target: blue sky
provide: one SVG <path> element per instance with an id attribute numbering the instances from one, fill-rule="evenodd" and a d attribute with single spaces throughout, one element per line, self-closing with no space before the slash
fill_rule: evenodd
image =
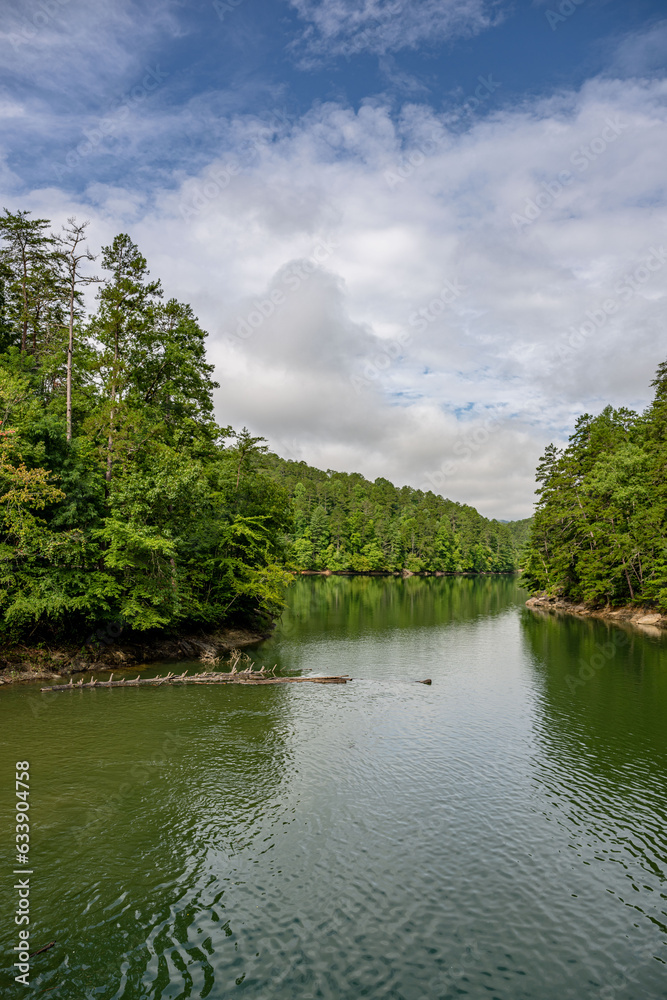
<path id="1" fill-rule="evenodd" d="M 584 0 L 580 3 L 547 3 L 486 3 L 481 0 L 379 3 L 266 0 L 114 3 L 106 13 L 72 0 L 47 0 L 46 5 L 10 2 L 5 28 L 5 56 L 1 87 L 6 100 L 21 102 L 35 111 L 36 122 L 22 120 L 12 136 L 6 163 L 28 184 L 40 187 L 57 179 L 64 189 L 79 192 L 94 179 L 106 184 L 133 175 L 136 184 L 149 189 L 156 170 L 164 183 L 178 170 L 189 172 L 230 147 L 226 118 L 251 115 L 272 124 L 276 113 L 293 122 L 318 104 L 333 103 L 357 109 L 369 100 L 385 103 L 397 114 L 405 101 L 424 104 L 440 113 L 456 113 L 479 85 L 479 77 L 501 83 L 492 99 L 461 118 L 458 127 L 465 130 L 475 118 L 608 73 L 623 75 L 664 68 L 646 46 L 629 65 L 620 66 L 619 49 L 653 29 L 659 31 L 665 7 L 655 0 Z M 136 122 L 162 122 L 158 142 L 150 126 L 130 143 L 120 129 L 82 163 L 67 170 L 66 156 L 86 138 L 85 133 L 128 97 Z M 143 99 L 137 93 L 148 71 L 155 70 L 154 89 Z M 461 11 L 451 24 L 449 10 Z"/>
<path id="2" fill-rule="evenodd" d="M 547 443 L 567 436 L 577 413 L 613 404 L 644 405 L 652 372 L 667 352 L 663 330 L 667 269 L 661 261 L 665 227 L 665 130 L 667 23 L 663 2 L 600 0 L 510 3 L 481 0 L 219 0 L 212 2 L 117 1 L 102 8 L 78 0 L 5 2 L 0 33 L 0 185 L 6 207 L 27 207 L 60 223 L 69 215 L 90 219 L 93 250 L 122 230 L 131 232 L 170 291 L 193 305 L 211 334 L 211 356 L 219 367 L 219 418 L 265 434 L 279 454 L 437 490 L 502 518 L 530 514 L 534 463 Z"/>

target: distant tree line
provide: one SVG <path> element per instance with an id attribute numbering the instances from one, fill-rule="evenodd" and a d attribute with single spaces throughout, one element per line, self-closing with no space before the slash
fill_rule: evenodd
<path id="1" fill-rule="evenodd" d="M 361 475 L 318 470 L 304 463 L 285 460 L 270 454 L 265 461 L 266 473 L 292 497 L 293 529 L 289 537 L 293 563 L 299 569 L 364 572 L 381 571 L 500 573 L 514 572 L 519 568 L 520 555 L 528 535 L 528 521 L 505 523 L 486 519 L 473 508 L 407 486 L 397 487 L 382 477 L 370 482 Z"/>
<path id="2" fill-rule="evenodd" d="M 562 449 L 549 445 L 537 468 L 538 500 L 523 579 L 530 589 L 598 605 L 648 602 L 667 610 L 667 362 L 660 365 L 653 383 L 656 395 L 648 408 L 640 414 L 625 408 L 606 407 L 597 417 L 585 414 L 579 418 L 568 445 Z"/>

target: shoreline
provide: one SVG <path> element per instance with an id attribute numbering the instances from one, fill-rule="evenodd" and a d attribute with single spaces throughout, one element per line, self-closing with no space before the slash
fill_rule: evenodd
<path id="1" fill-rule="evenodd" d="M 132 669 L 155 662 L 196 661 L 207 664 L 215 664 L 219 658 L 234 649 L 252 646 L 268 638 L 272 629 L 260 633 L 241 628 L 227 628 L 208 633 L 157 637 L 152 640 L 126 642 L 94 639 L 82 644 L 64 644 L 51 647 L 31 647 L 21 643 L 0 647 L 0 686 L 43 680 L 53 680 L 96 671 Z M 425 577 L 484 577 L 517 575 L 517 571 L 487 573 L 470 571 L 451 573 L 440 571 L 361 571 L 343 570 L 335 571 L 327 570 L 297 570 L 295 575 L 312 576 L 385 577 L 406 578 L 414 576 Z"/>
<path id="2" fill-rule="evenodd" d="M 537 594 L 527 600 L 525 606 L 533 610 L 564 614 L 582 618 L 593 618 L 619 625 L 631 625 L 659 636 L 662 629 L 667 629 L 667 613 L 663 614 L 651 606 L 626 605 L 619 607 L 611 607 L 597 608 L 584 602 L 577 603 L 561 598 L 553 597 L 543 594 Z"/>
<path id="3" fill-rule="evenodd" d="M 302 569 L 294 571 L 296 576 L 309 576 L 313 575 L 326 576 L 357 576 L 380 577 L 394 577 L 405 578 L 414 576 L 423 577 L 473 577 L 512 576 L 519 575 L 521 571 L 517 570 L 485 572 L 486 571 L 466 571 L 450 572 L 431 570 L 416 571 L 402 570 L 382 570 L 372 571 L 338 570 L 334 571 L 329 569 L 315 570 Z"/>
<path id="4" fill-rule="evenodd" d="M 260 633 L 241 628 L 219 629 L 211 633 L 157 638 L 152 641 L 139 641 L 96 643 L 88 642 L 84 645 L 66 645 L 49 648 L 29 647 L 19 644 L 0 650 L 0 686 L 39 680 L 50 680 L 93 671 L 120 670 L 145 665 L 159 661 L 196 661 L 206 664 L 215 664 L 219 658 L 234 649 L 254 645 L 269 637 L 269 632 Z"/>

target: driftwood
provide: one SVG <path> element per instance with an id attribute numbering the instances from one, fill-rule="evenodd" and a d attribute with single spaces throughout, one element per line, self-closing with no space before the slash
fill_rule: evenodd
<path id="1" fill-rule="evenodd" d="M 348 675 L 312 677 L 305 676 L 293 677 L 271 677 L 263 667 L 257 671 L 250 669 L 240 672 L 233 670 L 229 673 L 205 672 L 188 676 L 187 670 L 178 676 L 171 672 L 164 676 L 158 676 L 150 678 L 141 678 L 139 674 L 136 679 L 130 680 L 124 678 L 113 681 L 113 672 L 107 681 L 98 681 L 94 677 L 85 684 L 82 678 L 76 685 L 71 678 L 69 684 L 53 685 L 41 688 L 41 692 L 63 691 L 81 689 L 148 686 L 157 687 L 166 684 L 174 685 L 187 684 L 225 684 L 264 685 L 307 682 L 325 684 L 343 684 L 352 679 Z"/>
<path id="2" fill-rule="evenodd" d="M 157 687 L 167 684 L 172 685 L 198 684 L 202 685 L 222 684 L 265 685 L 306 682 L 324 684 L 345 684 L 353 679 L 348 675 L 280 677 L 273 676 L 276 666 L 269 673 L 264 667 L 254 672 L 251 667 L 243 671 L 237 671 L 234 664 L 230 672 L 213 672 L 209 671 L 188 675 L 187 670 L 179 675 L 170 672 L 163 676 L 143 678 L 139 675 L 133 681 L 123 678 L 113 681 L 113 672 L 107 681 L 98 681 L 93 677 L 85 684 L 83 678 L 75 684 L 71 678 L 68 684 L 52 685 L 40 688 L 42 692 L 68 691 L 83 689 L 144 686 Z M 431 685 L 432 679 L 424 679 L 415 683 Z"/>

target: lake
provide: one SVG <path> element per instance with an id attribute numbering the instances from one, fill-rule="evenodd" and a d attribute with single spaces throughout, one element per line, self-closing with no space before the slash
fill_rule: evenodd
<path id="1" fill-rule="evenodd" d="M 170 998 L 437 1000 L 458 997 L 489 1000 L 648 1000 L 667 997 L 667 643 L 661 634 L 530 612 L 516 578 L 300 578 L 290 591 L 288 607 L 274 636 L 251 653 L 255 660 L 284 673 L 349 673 L 352 684 L 116 689 L 41 695 L 37 684 L 0 689 L 2 884 L 0 897 L 3 997 L 23 997 L 29 991 L 13 982 L 11 948 L 16 944 L 13 827 L 15 760 L 31 762 L 31 951 L 55 940 L 56 947 L 32 959 L 31 989 L 51 1000 Z"/>

